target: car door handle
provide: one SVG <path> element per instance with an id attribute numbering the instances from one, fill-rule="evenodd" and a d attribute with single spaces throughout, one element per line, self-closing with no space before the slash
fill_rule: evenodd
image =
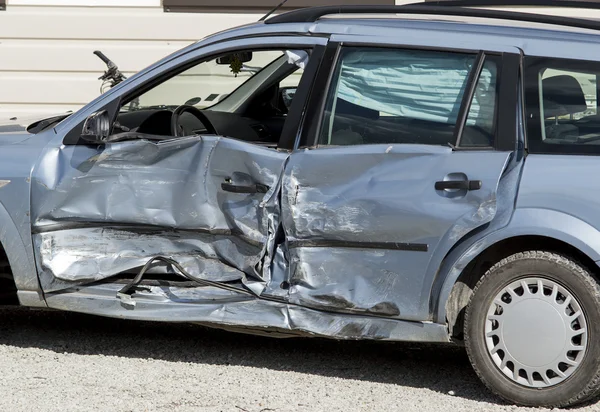
<path id="1" fill-rule="evenodd" d="M 451 180 L 449 181 L 439 181 L 435 183 L 435 189 L 438 190 L 454 189 L 463 190 L 469 190 L 467 191 L 477 190 L 481 189 L 482 185 L 481 180 Z"/>
<path id="2" fill-rule="evenodd" d="M 268 192 L 269 188 L 268 186 L 260 184 L 249 185 L 245 186 L 241 185 L 237 185 L 229 183 L 222 183 L 221 186 L 222 190 L 225 191 L 235 193 L 245 194 L 266 193 Z"/>

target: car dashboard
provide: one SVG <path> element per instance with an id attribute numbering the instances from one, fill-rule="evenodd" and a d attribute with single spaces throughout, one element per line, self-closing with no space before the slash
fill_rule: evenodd
<path id="1" fill-rule="evenodd" d="M 249 142 L 271 145 L 276 145 L 281 131 L 259 120 L 233 113 L 203 110 L 203 112 L 220 135 Z M 122 136 L 126 134 L 130 136 L 134 135 L 138 138 L 145 136 L 150 140 L 161 140 L 170 139 L 174 137 L 171 125 L 172 111 L 164 108 L 158 109 L 146 109 L 121 112 L 118 117 L 113 134 Z M 183 112 L 179 118 L 179 123 L 182 127 L 186 135 L 196 135 L 206 133 L 207 128 L 198 118 L 187 112 Z"/>

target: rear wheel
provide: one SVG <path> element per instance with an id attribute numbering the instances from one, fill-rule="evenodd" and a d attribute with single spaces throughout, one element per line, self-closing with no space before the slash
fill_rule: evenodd
<path id="1" fill-rule="evenodd" d="M 600 388 L 600 287 L 588 271 L 578 264 L 563 256 L 549 252 L 533 251 L 512 255 L 492 267 L 477 284 L 466 312 L 465 323 L 465 343 L 470 360 L 478 376 L 492 391 L 510 402 L 530 406 L 561 407 L 574 405 L 588 400 L 597 395 Z"/>

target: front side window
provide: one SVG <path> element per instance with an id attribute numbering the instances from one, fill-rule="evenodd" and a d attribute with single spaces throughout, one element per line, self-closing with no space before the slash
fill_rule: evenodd
<path id="1" fill-rule="evenodd" d="M 142 87 L 122 100 L 120 110 L 109 137 L 109 141 L 120 141 L 136 139 L 163 140 L 179 137 L 206 134 L 213 134 L 273 147 L 279 142 L 297 88 L 309 62 L 311 50 L 274 49 L 236 51 L 184 66 L 164 76 L 158 77 L 154 84 Z"/>
<path id="2" fill-rule="evenodd" d="M 249 83 L 252 78 L 262 72 L 261 78 L 271 74 L 287 64 L 289 59 L 285 51 L 270 50 L 268 51 L 242 52 L 225 55 L 200 63 L 169 79 L 150 90 L 123 106 L 122 110 L 155 108 L 160 107 L 176 107 L 183 104 L 190 103 L 200 109 L 210 107 L 222 101 L 243 85 Z M 295 70 L 294 75 L 290 75 L 285 81 L 286 86 L 298 84 L 302 71 Z M 238 100 L 244 98 L 247 94 L 239 93 Z M 259 88 L 260 82 L 251 82 Z M 271 70 L 264 70 L 270 65 Z"/>
<path id="3" fill-rule="evenodd" d="M 476 59 L 476 55 L 433 51 L 366 48 L 343 49 L 331 85 L 318 145 L 343 145 L 405 143 L 439 145 L 455 144 L 454 131 L 470 74 Z M 462 141 L 465 145 L 490 146 L 494 121 L 496 95 L 496 68 L 494 62 L 486 62 L 479 78 Z"/>
<path id="4" fill-rule="evenodd" d="M 526 66 L 526 77 L 525 88 L 528 129 L 528 140 L 530 151 L 542 153 L 600 153 L 600 118 L 598 114 L 597 84 L 600 74 L 600 63 L 586 62 L 558 59 L 528 58 Z"/>

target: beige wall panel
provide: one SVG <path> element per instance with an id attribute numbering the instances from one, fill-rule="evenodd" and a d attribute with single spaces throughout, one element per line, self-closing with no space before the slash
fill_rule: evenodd
<path id="1" fill-rule="evenodd" d="M 173 40 L 194 41 L 225 28 L 256 21 L 260 16 L 253 14 L 226 14 L 222 13 L 206 14 L 184 13 L 164 13 L 161 7 L 150 8 L 140 7 L 53 7 L 13 6 L 9 5 L 6 11 L 0 13 L 0 38 L 25 39 L 57 39 L 144 40 Z"/>
<path id="2" fill-rule="evenodd" d="M 102 0 L 17 0 L 9 3 L 6 11 L 0 12 L 0 122 L 11 117 L 42 113 L 54 113 L 77 109 L 98 96 L 101 82 L 97 80 L 105 68 L 102 62 L 91 53 L 95 50 L 102 50 L 129 76 L 163 57 L 205 36 L 230 27 L 258 20 L 260 16 L 252 14 L 202 14 L 164 13 L 159 0 L 126 0 L 122 2 Z M 121 7 L 84 7 L 80 5 L 112 4 L 109 1 Z M 23 4 L 61 4 L 56 6 L 23 5 Z"/>
<path id="3" fill-rule="evenodd" d="M 155 41 L 151 42 L 139 41 L 122 41 L 100 40 L 96 41 L 70 40 L 53 41 L 45 40 L 19 40 L 5 39 L 0 45 L 0 77 L 4 71 L 20 71 L 43 72 L 47 71 L 70 72 L 92 72 L 100 75 L 105 67 L 104 63 L 93 54 L 93 50 L 101 50 L 117 64 L 122 71 L 129 72 L 136 72 L 178 49 L 182 48 L 190 43 L 185 41 Z"/>
<path id="4" fill-rule="evenodd" d="M 99 94 L 100 83 L 97 79 L 104 69 L 103 64 L 91 53 L 95 50 L 101 50 L 117 63 L 126 74 L 134 73 L 166 55 L 209 34 L 234 26 L 259 20 L 260 14 L 222 13 L 165 13 L 160 5 L 162 0 L 8 0 L 7 11 L 0 11 L 0 122 L 15 115 L 63 112 L 67 110 L 76 110 Z M 557 15 L 600 17 L 600 11 L 584 11 L 568 9 L 519 9 L 526 12 L 541 11 Z M 413 0 L 397 0 L 396 4 L 409 3 Z M 204 98 L 209 90 L 203 90 Z"/>
<path id="5" fill-rule="evenodd" d="M 0 76 L 0 106 L 12 103 L 38 103 L 46 104 L 53 103 L 81 105 L 88 101 L 88 96 L 98 96 L 101 83 L 94 74 L 88 73 L 41 73 L 19 72 L 3 72 Z"/>

